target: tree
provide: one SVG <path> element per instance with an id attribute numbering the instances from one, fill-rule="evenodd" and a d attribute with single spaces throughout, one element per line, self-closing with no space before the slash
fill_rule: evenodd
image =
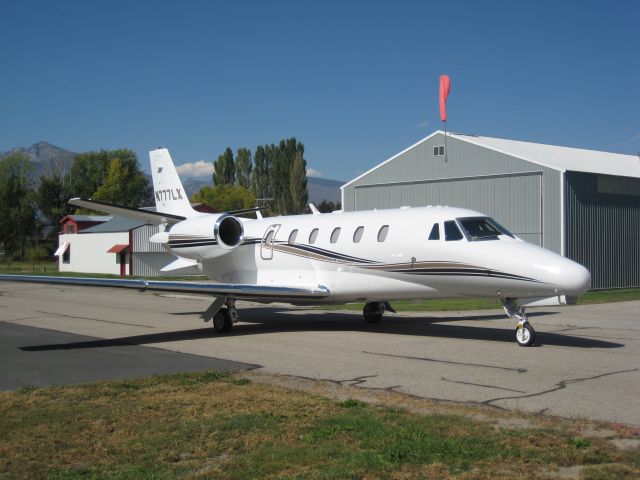
<path id="1" fill-rule="evenodd" d="M 30 178 L 32 167 L 28 159 L 24 154 L 16 152 L 0 160 L 0 239 L 3 245 L 5 255 L 18 259 L 25 259 L 27 247 L 31 239 L 35 238 L 38 234 L 37 230 L 35 193 Z"/>
<path id="2" fill-rule="evenodd" d="M 233 156 L 233 153 L 230 147 L 227 147 L 224 153 L 220 155 L 214 164 L 214 171 L 213 180 L 216 185 L 233 185 L 235 182 L 235 168 Z"/>
<path id="3" fill-rule="evenodd" d="M 251 191 L 241 186 L 225 184 L 224 185 L 206 186 L 202 187 L 192 198 L 192 202 L 199 202 L 207 205 L 220 211 L 228 211 L 254 207 L 256 202 L 255 197 Z"/>
<path id="4" fill-rule="evenodd" d="M 244 148 L 239 148 L 236 153 L 235 167 L 236 181 L 238 185 L 247 189 L 251 188 L 251 175 L 252 171 L 251 150 Z"/>
<path id="5" fill-rule="evenodd" d="M 335 203 L 332 201 L 328 201 L 324 198 L 317 206 L 318 210 L 322 213 L 330 213 L 336 210 L 340 210 L 341 208 L 341 204 L 339 201 Z"/>
<path id="6" fill-rule="evenodd" d="M 291 201 L 291 208 L 289 213 L 294 214 L 303 213 L 307 206 L 308 197 L 306 171 L 306 162 L 303 157 L 302 152 L 298 150 L 294 154 L 292 165 L 289 178 L 289 185 Z"/>
<path id="7" fill-rule="evenodd" d="M 257 146 L 254 158 L 254 166 L 252 174 L 252 189 L 255 196 L 260 199 L 272 198 L 272 193 L 270 173 L 271 166 L 269 157 L 265 146 Z"/>
<path id="8" fill-rule="evenodd" d="M 70 194 L 75 197 L 87 198 L 91 198 L 93 195 L 103 183 L 106 176 L 110 161 L 119 153 L 124 151 L 111 151 L 101 150 L 100 152 L 92 151 L 79 154 L 74 158 L 69 171 L 67 181 Z"/>
<path id="9" fill-rule="evenodd" d="M 97 190 L 93 196 L 94 199 L 110 203 L 114 203 L 135 208 L 150 205 L 153 201 L 152 192 L 147 178 L 141 170 L 136 154 L 129 150 L 122 150 L 123 156 L 116 156 L 110 161 L 106 175 L 103 183 Z"/>
<path id="10" fill-rule="evenodd" d="M 74 197 L 91 198 L 113 203 L 136 207 L 150 205 L 153 201 L 153 193 L 146 176 L 141 170 L 136 153 L 128 149 L 117 149 L 85 152 L 76 156 L 73 161 L 67 177 L 67 186 L 69 194 Z M 118 160 L 118 166 L 113 164 L 113 160 Z M 109 185 L 105 185 L 108 179 Z"/>
<path id="11" fill-rule="evenodd" d="M 40 183 L 37 193 L 37 203 L 39 208 L 50 224 L 54 227 L 51 231 L 51 237 L 57 233 L 57 226 L 64 215 L 67 208 L 67 202 L 73 196 L 69 193 L 68 182 L 68 174 L 65 174 L 63 162 L 56 162 L 48 168 L 40 178 Z"/>
<path id="12" fill-rule="evenodd" d="M 294 159 L 298 154 L 304 162 L 304 145 L 300 143 L 293 137 L 281 140 L 277 147 L 272 145 L 273 154 L 271 166 L 271 175 L 274 201 L 272 205 L 274 210 L 277 214 L 288 214 L 297 211 L 298 206 L 294 207 L 294 202 L 291 193 L 290 180 L 291 182 L 291 172 L 293 165 Z M 306 193 L 306 180 L 303 191 Z M 304 197 L 304 192 L 300 194 Z M 296 200 L 300 200 L 301 197 Z"/>

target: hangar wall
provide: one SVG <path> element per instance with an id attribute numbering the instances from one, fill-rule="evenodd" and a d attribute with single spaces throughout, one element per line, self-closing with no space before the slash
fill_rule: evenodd
<path id="1" fill-rule="evenodd" d="M 132 230 L 132 244 L 133 248 L 132 267 L 132 275 L 149 277 L 158 276 L 202 275 L 196 267 L 188 267 L 181 269 L 168 272 L 161 272 L 161 269 L 174 261 L 177 257 L 168 251 L 160 244 L 152 243 L 149 241 L 150 237 L 159 232 L 159 226 L 155 225 L 143 225 Z"/>
<path id="2" fill-rule="evenodd" d="M 451 137 L 447 137 L 447 156 L 434 156 L 433 147 L 444 145 L 444 134 L 438 133 L 403 152 L 350 184 L 343 189 L 343 209 L 347 211 L 397 207 L 404 206 L 445 205 L 475 209 L 492 216 L 500 223 L 524 239 L 561 253 L 561 174 L 557 171 Z"/>
<path id="3" fill-rule="evenodd" d="M 591 289 L 631 287 L 640 287 L 640 179 L 573 172 L 566 172 L 567 243 L 567 256 L 583 265 L 590 270 L 592 276 Z"/>

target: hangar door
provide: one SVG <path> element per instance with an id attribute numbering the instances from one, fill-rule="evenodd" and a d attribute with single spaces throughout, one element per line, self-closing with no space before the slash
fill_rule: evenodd
<path id="1" fill-rule="evenodd" d="M 542 172 L 458 178 L 355 186 L 355 210 L 394 208 L 404 206 L 445 205 L 473 209 L 487 214 L 518 236 L 527 241 L 538 245 L 542 245 Z"/>

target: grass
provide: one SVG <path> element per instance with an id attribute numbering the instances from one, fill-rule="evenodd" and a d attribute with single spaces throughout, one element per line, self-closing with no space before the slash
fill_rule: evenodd
<path id="1" fill-rule="evenodd" d="M 585 478 L 640 478 L 640 451 L 620 451 L 602 438 L 585 439 L 578 434 L 544 426 L 510 430 L 454 414 L 419 414 L 351 399 L 340 402 L 307 393 L 252 382 L 233 375 L 211 371 L 57 388 L 29 389 L 0 393 L 0 478 L 41 478 L 60 479 L 93 478 L 143 479 L 188 478 L 318 478 L 537 478 L 562 466 L 585 465 Z"/>

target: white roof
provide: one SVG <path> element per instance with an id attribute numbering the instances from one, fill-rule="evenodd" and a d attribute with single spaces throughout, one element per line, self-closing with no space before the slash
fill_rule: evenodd
<path id="1" fill-rule="evenodd" d="M 640 178 L 640 160 L 638 156 L 567 147 L 504 139 L 451 133 L 451 137 L 465 141 L 497 151 L 560 171 L 573 171 Z"/>
<path id="2" fill-rule="evenodd" d="M 448 132 L 447 136 L 483 147 L 553 169 L 564 172 L 571 171 L 640 178 L 640 160 L 638 156 L 559 146 L 481 136 L 469 135 Z M 437 134 L 444 134 L 443 131 L 438 130 L 406 149 L 342 186 L 343 188 L 361 178 L 376 169 L 426 141 Z"/>

